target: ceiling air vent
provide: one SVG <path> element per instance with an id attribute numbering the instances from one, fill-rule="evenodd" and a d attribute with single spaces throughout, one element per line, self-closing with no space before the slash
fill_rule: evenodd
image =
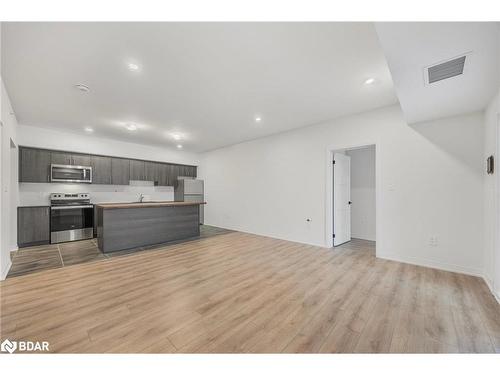
<path id="1" fill-rule="evenodd" d="M 436 82 L 463 74 L 466 61 L 467 55 L 462 56 L 445 62 L 434 65 L 427 68 L 427 80 L 428 84 Z"/>

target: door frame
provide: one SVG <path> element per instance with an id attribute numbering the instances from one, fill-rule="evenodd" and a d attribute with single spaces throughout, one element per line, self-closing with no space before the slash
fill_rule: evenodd
<path id="1" fill-rule="evenodd" d="M 335 244 L 335 240 L 334 236 L 339 235 L 335 231 L 335 215 L 336 217 L 335 208 L 335 203 L 336 202 L 335 195 L 335 168 L 337 167 L 338 157 L 341 156 L 347 158 L 349 166 L 349 180 L 348 184 L 349 188 L 348 194 L 349 198 L 349 205 L 348 207 L 349 211 L 348 216 L 349 214 L 349 221 L 351 221 L 352 216 L 350 203 L 351 199 L 351 175 L 350 171 L 351 165 L 351 158 L 343 152 L 334 151 L 332 153 L 332 157 L 336 163 L 332 163 L 332 224 L 332 232 L 333 234 L 332 239 L 334 247 L 340 246 L 351 241 L 352 240 L 351 229 L 351 222 L 349 222 L 349 233 L 348 240 L 337 244 Z M 337 155 L 337 160 L 335 160 L 335 155 Z"/>
<path id="2" fill-rule="evenodd" d="M 495 151 L 496 151 L 494 163 L 494 174 L 496 174 L 495 191 L 496 208 L 495 223 L 496 233 L 494 233 L 494 250 L 493 259 L 494 263 L 492 279 L 492 293 L 500 304 L 500 280 L 497 278 L 500 273 L 500 227 L 499 229 L 500 221 L 500 147 L 500 110 L 497 114 L 496 135 L 496 144 Z"/>
<path id="3" fill-rule="evenodd" d="M 375 235 L 376 245 L 376 254 L 381 246 L 380 246 L 382 222 L 381 207 L 381 161 L 379 156 L 381 147 L 380 146 L 380 142 L 376 140 L 368 141 L 351 144 L 345 144 L 341 143 L 328 146 L 326 150 L 326 163 L 325 200 L 326 204 L 325 215 L 325 243 L 327 248 L 333 248 L 333 156 L 335 152 L 342 152 L 362 148 L 369 146 L 375 146 L 376 163 L 375 170 L 376 209 L 376 231 Z"/>

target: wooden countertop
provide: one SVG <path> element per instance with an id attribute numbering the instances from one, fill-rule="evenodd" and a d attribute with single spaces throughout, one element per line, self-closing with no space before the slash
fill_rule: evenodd
<path id="1" fill-rule="evenodd" d="M 124 203 L 103 203 L 94 205 L 98 208 L 107 209 L 134 208 L 148 208 L 152 207 L 175 206 L 180 206 L 199 205 L 206 204 L 206 202 L 195 202 L 173 201 L 158 201 L 156 202 L 146 202 L 140 203 L 142 202 Z"/>

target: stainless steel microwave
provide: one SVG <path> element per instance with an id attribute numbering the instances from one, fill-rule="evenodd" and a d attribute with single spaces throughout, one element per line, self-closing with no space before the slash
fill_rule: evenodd
<path id="1" fill-rule="evenodd" d="M 92 183 L 92 167 L 88 166 L 65 165 L 55 164 L 51 164 L 51 182 L 67 182 L 88 183 Z"/>

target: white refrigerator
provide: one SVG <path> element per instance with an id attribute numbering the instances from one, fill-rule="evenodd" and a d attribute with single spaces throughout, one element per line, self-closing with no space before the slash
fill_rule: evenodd
<path id="1" fill-rule="evenodd" d="M 198 202 L 204 202 L 204 181 L 202 180 L 190 178 L 183 178 L 179 177 L 175 186 L 174 193 L 174 197 L 175 201 Z M 199 205 L 200 213 L 200 224 L 203 224 L 204 218 L 204 205 Z"/>

